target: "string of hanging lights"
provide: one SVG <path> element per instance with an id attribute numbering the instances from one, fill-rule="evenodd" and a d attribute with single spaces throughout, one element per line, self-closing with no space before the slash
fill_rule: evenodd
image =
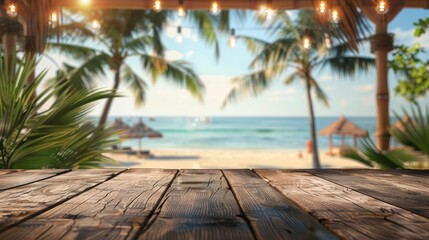
<path id="1" fill-rule="evenodd" d="M 339 21 L 339 14 L 338 10 L 334 8 L 330 9 L 329 10 L 328 1 L 319 1 L 317 7 L 317 11 L 321 14 L 330 14 L 330 18 L 334 21 Z M 376 0 L 375 10 L 378 14 L 383 15 L 387 14 L 389 8 L 388 4 L 388 0 Z M 273 17 L 276 11 L 273 9 L 272 0 L 267 0 L 266 6 L 263 6 L 261 10 L 265 12 L 267 18 Z M 16 17 L 18 12 L 16 6 L 12 0 L 7 7 L 7 14 L 12 17 Z M 177 15 L 181 17 L 185 16 L 186 12 L 184 6 L 184 0 L 178 0 L 178 4 Z M 221 10 L 219 3 L 216 1 L 212 1 L 210 11 L 214 15 L 220 14 Z M 158 11 L 162 10 L 162 0 L 155 0 L 153 6 L 153 10 Z M 84 6 L 89 6 L 92 0 L 80 0 L 80 4 Z"/>
<path id="2" fill-rule="evenodd" d="M 323 16 L 328 16 L 330 21 L 334 23 L 339 23 L 340 19 L 340 14 L 333 3 L 335 1 L 318 1 L 316 9 L 319 14 Z M 389 11 L 388 0 L 376 0 L 375 11 L 380 15 L 384 15 Z M 267 19 L 271 19 L 275 14 L 276 11 L 273 8 L 273 0 L 267 0 L 266 6 L 263 6 L 261 10 Z M 17 7 L 14 3 L 14 1 L 10 1 L 6 9 L 6 13 L 11 17 L 15 17 L 18 15 L 18 11 Z M 187 14 L 184 5 L 184 0 L 178 0 L 177 17 L 183 17 Z M 210 13 L 217 16 L 221 11 L 220 4 L 216 1 L 211 1 Z M 232 48 L 236 46 L 236 28 L 232 28 L 230 33 L 230 37 L 228 41 L 228 46 Z M 58 10 L 51 13 L 50 20 L 51 24 L 59 24 Z M 153 5 L 153 10 L 157 12 L 162 10 L 162 0 L 154 0 Z M 177 35 L 176 39 L 178 43 L 183 42 L 182 30 L 182 26 L 177 26 Z M 308 37 L 304 37 L 302 43 L 304 48 L 307 49 L 311 48 L 311 41 Z M 90 23 L 92 28 L 96 29 L 100 29 L 100 23 L 95 19 Z M 88 6 L 91 4 L 91 0 L 80 0 L 80 4 L 84 6 Z M 244 28 L 241 30 L 267 30 L 267 28 Z"/>

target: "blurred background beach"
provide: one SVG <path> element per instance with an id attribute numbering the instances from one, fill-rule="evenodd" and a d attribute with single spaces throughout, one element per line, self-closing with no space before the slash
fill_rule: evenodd
<path id="1" fill-rule="evenodd" d="M 307 152 L 306 143 L 310 139 L 308 127 L 308 117 L 174 117 L 121 117 L 123 122 L 131 126 L 137 123 L 142 119 L 147 125 L 163 134 L 163 138 L 145 138 L 141 140 L 142 150 L 149 150 L 153 156 L 141 158 L 131 155 L 114 153 L 110 155 L 124 167 L 173 168 L 311 168 L 311 155 Z M 328 137 L 318 136 L 322 166 L 326 168 L 355 168 L 364 166 L 351 160 L 337 156 L 328 156 Z M 374 136 L 375 118 L 371 117 L 348 117 L 361 128 L 368 130 L 370 137 Z M 318 117 L 316 123 L 319 130 L 327 126 L 338 119 L 338 117 Z M 129 147 L 135 150 L 138 149 L 138 139 L 129 139 L 122 142 L 121 147 Z M 334 136 L 334 144 L 341 145 L 341 137 Z M 346 138 L 346 145 L 353 145 L 353 138 Z M 109 121 L 113 122 L 116 117 L 111 117 Z"/>

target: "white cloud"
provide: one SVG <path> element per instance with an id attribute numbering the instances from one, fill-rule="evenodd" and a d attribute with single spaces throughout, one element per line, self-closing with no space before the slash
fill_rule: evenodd
<path id="1" fill-rule="evenodd" d="M 363 85 L 358 85 L 354 87 L 353 88 L 358 91 L 363 92 L 369 92 L 373 90 L 374 89 L 374 85 L 372 84 L 365 84 Z"/>
<path id="2" fill-rule="evenodd" d="M 344 107 L 348 104 L 348 101 L 344 99 L 343 99 L 339 101 L 339 106 Z"/>
<path id="3" fill-rule="evenodd" d="M 329 82 L 334 80 L 334 77 L 332 75 L 326 74 L 324 74 L 317 79 L 318 80 L 321 82 Z"/>
<path id="4" fill-rule="evenodd" d="M 395 43 L 397 44 L 401 44 L 412 45 L 417 43 L 421 45 L 421 46 L 425 48 L 429 48 L 429 32 L 428 32 L 423 35 L 419 37 L 414 37 L 414 29 L 407 30 L 403 30 L 400 28 L 396 28 L 392 31 L 395 35 Z"/>
<path id="5" fill-rule="evenodd" d="M 413 29 L 407 30 L 403 30 L 400 28 L 395 28 L 393 31 L 395 39 L 396 40 L 400 42 L 406 41 L 412 38 L 413 38 Z"/>
<path id="6" fill-rule="evenodd" d="M 169 50 L 165 52 L 165 58 L 170 61 L 174 61 L 179 60 L 184 58 L 184 54 L 178 51 L 174 50 Z"/>

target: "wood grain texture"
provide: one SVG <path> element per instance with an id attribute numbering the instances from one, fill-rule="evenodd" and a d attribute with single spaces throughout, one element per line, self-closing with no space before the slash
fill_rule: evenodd
<path id="1" fill-rule="evenodd" d="M 29 236 L 33 239 L 121 239 L 133 238 L 138 233 L 142 226 L 153 212 L 166 190 L 168 185 L 173 179 L 178 170 L 133 169 L 131 169 L 110 180 L 99 185 L 73 198 L 66 202 L 16 226 L 0 234 L 0 239 L 10 238 L 13 239 L 21 239 Z"/>
<path id="2" fill-rule="evenodd" d="M 286 198 L 257 175 L 250 170 L 223 170 L 224 174 L 228 181 L 245 215 L 250 221 L 252 227 L 258 239 L 339 239 L 330 232 L 316 220 L 306 212 L 302 210 L 295 204 Z"/>
<path id="3" fill-rule="evenodd" d="M 293 171 L 267 170 L 256 170 L 257 174 L 266 179 L 283 194 L 317 219 L 329 229 L 341 237 L 347 239 L 429 239 L 429 219 L 355 191 L 351 189 L 331 182 L 305 172 Z M 361 183 L 357 180 L 357 184 Z"/>
<path id="4" fill-rule="evenodd" d="M 0 172 L 1 179 L 0 184 L 0 191 L 20 186 L 24 185 L 38 181 L 58 175 L 69 171 L 70 170 L 58 169 L 47 169 L 45 170 L 4 170 Z"/>
<path id="5" fill-rule="evenodd" d="M 429 218 L 429 178 L 414 176 L 409 174 L 403 174 L 399 171 L 361 170 L 322 170 L 324 171 L 309 170 L 309 172 L 315 175 L 328 180 L 347 187 L 359 192 L 396 206 Z"/>
<path id="6" fill-rule="evenodd" d="M 187 239 L 253 239 L 253 235 L 249 226 L 243 218 L 238 205 L 223 176 L 221 170 L 186 170 L 179 173 L 167 193 L 162 200 L 160 205 L 141 235 L 138 239 Z"/>
<path id="7" fill-rule="evenodd" d="M 53 206 L 77 195 L 123 171 L 123 169 L 95 169 L 93 170 L 77 170 L 23 186 L 10 189 L 0 192 L 0 231 L 4 230 L 5 228 L 38 214 Z"/>

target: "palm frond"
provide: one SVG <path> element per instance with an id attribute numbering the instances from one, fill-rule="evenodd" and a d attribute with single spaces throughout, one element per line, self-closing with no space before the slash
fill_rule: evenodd
<path id="1" fill-rule="evenodd" d="M 320 64 L 316 64 L 316 66 L 320 66 L 322 68 L 326 67 L 330 67 L 333 73 L 337 74 L 341 77 L 351 77 L 358 73 L 367 73 L 371 70 L 375 68 L 375 59 L 369 57 L 349 56 L 343 56 L 339 57 L 329 57 L 324 59 L 320 61 Z"/>
<path id="2" fill-rule="evenodd" d="M 78 67 L 74 68 L 70 71 L 69 71 L 67 75 L 71 82 L 82 82 L 75 84 L 83 85 L 91 87 L 96 85 L 96 81 L 98 77 L 106 75 L 105 69 L 111 66 L 112 62 L 111 57 L 105 53 L 101 53 L 93 56 L 87 59 L 83 64 Z"/>
<path id="3" fill-rule="evenodd" d="M 229 103 L 234 102 L 241 98 L 248 97 L 256 97 L 258 96 L 269 87 L 271 83 L 271 79 L 268 73 L 264 70 L 259 70 L 249 74 L 239 77 L 232 79 L 232 81 L 235 86 L 228 94 L 223 102 L 222 107 L 225 108 Z"/>
<path id="4" fill-rule="evenodd" d="M 405 121 L 398 113 L 395 113 L 396 119 L 400 123 L 400 127 L 393 126 L 390 131 L 394 138 L 402 144 L 410 147 L 425 154 L 429 157 L 429 110 L 427 107 L 425 113 L 420 106 L 416 106 L 412 107 L 410 111 L 403 109 L 403 116 L 408 116 L 409 120 Z"/>
<path id="5" fill-rule="evenodd" d="M 329 99 L 327 95 L 320 86 L 316 80 L 312 77 L 311 76 L 311 80 L 310 84 L 315 93 L 317 99 L 322 102 L 325 106 L 329 107 Z"/>
<path id="6" fill-rule="evenodd" d="M 68 43 L 58 43 L 52 42 L 48 44 L 47 49 L 49 51 L 55 51 L 70 57 L 75 60 L 84 61 L 90 57 L 96 55 L 97 51 L 96 50 L 92 48 L 74 44 Z"/>
<path id="7" fill-rule="evenodd" d="M 205 11 L 191 11 L 189 15 L 189 17 L 190 21 L 198 25 L 198 32 L 203 41 L 210 45 L 214 45 L 214 51 L 216 59 L 220 59 L 220 48 L 216 32 L 215 20 L 214 22 L 213 18 L 209 12 Z"/>
<path id="8" fill-rule="evenodd" d="M 300 76 L 298 71 L 294 71 L 294 72 L 288 75 L 283 82 L 285 85 L 289 85 L 300 79 Z"/>
<path id="9" fill-rule="evenodd" d="M 121 70 L 122 74 L 121 79 L 125 80 L 124 81 L 133 92 L 134 94 L 135 100 L 135 104 L 138 106 L 144 105 L 146 97 L 146 92 L 148 87 L 145 81 L 133 71 L 129 65 L 125 64 Z"/>
<path id="10" fill-rule="evenodd" d="M 46 88 L 35 94 L 44 79 L 46 72 L 36 75 L 33 81 L 27 81 L 34 68 L 34 59 L 25 59 L 17 63 L 14 53 L 12 62 L 18 64 L 7 70 L 9 64 L 3 64 L 3 59 L 0 60 L 0 168 L 76 168 L 86 166 L 97 166 L 108 159 L 101 157 L 102 153 L 106 152 L 106 148 L 113 142 L 109 128 L 99 129 L 84 127 L 89 125 L 88 114 L 95 102 L 107 98 L 114 97 L 111 91 L 78 91 L 74 92 L 62 91 L 65 83 L 53 82 Z"/>
<path id="11" fill-rule="evenodd" d="M 256 67 L 261 67 L 265 65 L 271 65 L 291 62 L 291 58 L 293 51 L 297 49 L 295 48 L 299 45 L 295 39 L 278 39 L 272 43 L 264 45 L 260 50 L 255 56 L 251 63 L 251 66 Z"/>
<path id="12" fill-rule="evenodd" d="M 152 80 L 155 84 L 160 76 L 172 83 L 185 88 L 195 97 L 199 100 L 203 100 L 203 93 L 205 89 L 204 84 L 188 63 L 184 61 L 167 61 L 166 59 L 155 56 L 145 54 L 141 54 L 140 58 L 143 67 L 148 73 L 152 75 Z"/>

